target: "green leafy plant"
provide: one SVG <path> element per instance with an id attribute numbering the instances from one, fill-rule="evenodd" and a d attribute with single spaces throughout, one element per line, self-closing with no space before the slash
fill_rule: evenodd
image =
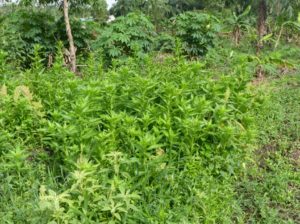
<path id="1" fill-rule="evenodd" d="M 184 222 L 191 223 L 199 221 L 208 222 L 212 220 L 219 222 L 225 216 L 229 221 L 234 212 L 233 204 L 234 198 L 230 176 L 239 174 L 249 144 L 253 141 L 254 129 L 250 112 L 257 104 L 248 86 L 248 76 L 242 72 L 231 75 L 220 75 L 217 80 L 214 73 L 203 71 L 205 65 L 197 61 L 187 61 L 182 57 L 172 56 L 158 64 L 155 59 L 149 56 L 142 58 L 130 58 L 120 65 L 99 74 L 101 67 L 92 68 L 93 58 L 82 79 L 78 79 L 61 64 L 59 50 L 53 67 L 46 70 L 40 68 L 39 47 L 35 47 L 34 67 L 15 80 L 7 76 L 4 81 L 7 85 L 0 91 L 7 96 L 1 98 L 1 132 L 0 145 L 7 148 L 2 151 L 1 158 L 6 167 L 17 166 L 23 176 L 33 175 L 36 185 L 32 190 L 39 198 L 25 197 L 31 205 L 38 200 L 29 218 L 41 222 L 77 222 L 86 223 L 109 222 L 113 223 L 136 222 Z M 38 177 L 38 171 L 29 171 L 36 164 L 49 171 L 49 175 L 41 171 L 43 178 Z M 5 188 L 9 187 L 8 177 L 17 175 L 7 169 L 3 180 Z M 23 220 L 28 216 L 12 217 L 5 215 L 6 219 L 12 222 Z M 17 188 L 29 188 L 21 183 Z M 26 215 L 28 210 L 18 206 Z M 12 164 L 13 157 L 20 162 Z M 11 199 L 7 196 L 5 200 L 6 205 Z"/>
<path id="2" fill-rule="evenodd" d="M 296 21 L 286 21 L 283 23 L 282 24 L 274 47 L 276 49 L 278 46 L 280 42 L 282 35 L 284 29 L 287 28 L 291 28 L 295 30 L 297 32 L 299 32 L 300 30 L 300 14 L 299 12 L 298 20 Z"/>
<path id="3" fill-rule="evenodd" d="M 126 177 L 122 176 L 127 173 L 122 171 L 123 165 L 129 162 L 120 152 L 112 152 L 106 156 L 102 162 L 107 164 L 106 171 L 104 168 L 94 164 L 83 157 L 80 158 L 75 165 L 76 169 L 71 173 L 68 182 L 67 190 L 58 194 L 52 190 L 48 189 L 44 186 L 41 186 L 40 191 L 40 210 L 50 212 L 53 218 L 57 222 L 69 222 L 96 223 L 98 221 L 110 223 L 119 223 L 127 219 L 131 214 L 133 212 L 138 210 L 135 205 L 140 198 L 138 194 L 130 191 L 131 184 Z"/>
<path id="4" fill-rule="evenodd" d="M 228 19 L 229 24 L 233 27 L 233 31 L 232 33 L 235 45 L 238 46 L 240 43 L 242 35 L 242 33 L 244 30 L 248 30 L 250 26 L 249 14 L 251 10 L 251 6 L 248 6 L 245 10 L 245 11 L 238 15 L 234 12 L 233 11 L 232 17 Z"/>
<path id="5" fill-rule="evenodd" d="M 187 12 L 177 16 L 174 20 L 176 33 L 176 36 L 182 40 L 183 48 L 185 53 L 191 57 L 195 57 L 202 56 L 206 54 L 209 48 L 214 46 L 214 39 L 216 34 L 219 30 L 219 22 L 217 18 L 211 15 L 203 13 L 197 12 Z"/>
<path id="6" fill-rule="evenodd" d="M 176 45 L 176 41 L 174 37 L 171 35 L 167 33 L 161 33 L 155 38 L 154 45 L 154 49 L 161 52 L 170 53 L 174 51 Z"/>
<path id="7" fill-rule="evenodd" d="M 54 49 L 55 43 L 56 41 L 54 37 L 55 31 L 55 16 L 52 11 L 47 12 L 44 10 L 30 10 L 25 8 L 21 8 L 10 14 L 6 16 L 8 17 L 4 20 L 4 31 L 1 36 L 1 48 L 5 51 L 10 52 L 8 59 L 10 61 L 15 61 L 20 62 L 23 67 L 29 67 L 31 63 L 31 58 L 30 58 L 33 54 L 34 45 L 38 44 L 43 46 L 43 58 L 46 58 Z"/>
<path id="8" fill-rule="evenodd" d="M 118 17 L 114 22 L 108 25 L 105 29 L 101 31 L 100 35 L 93 45 L 94 49 L 98 48 L 102 48 L 104 53 L 107 57 L 109 59 L 120 57 L 129 56 L 139 52 L 147 52 L 151 49 L 154 35 L 155 35 L 154 28 L 153 24 L 142 14 L 137 14 L 131 13 L 126 16 L 122 17 Z"/>
<path id="9" fill-rule="evenodd" d="M 20 65 L 24 68 L 29 68 L 33 62 L 32 58 L 34 55 L 34 45 L 41 45 L 40 54 L 41 58 L 44 59 L 44 65 L 47 65 L 49 58 L 53 58 L 55 51 L 55 47 L 58 41 L 62 41 L 66 49 L 68 48 L 68 43 L 63 19 L 57 10 L 50 9 L 20 8 L 7 15 L 0 27 L 1 30 L 0 35 L 1 48 L 3 51 L 10 52 L 7 58 L 9 62 L 17 63 L 15 65 Z M 90 51 L 90 41 L 95 38 L 93 34 L 93 29 L 97 26 L 92 22 L 83 22 L 73 17 L 72 16 L 71 21 L 72 28 L 74 32 L 74 41 L 79 55 L 87 56 Z"/>

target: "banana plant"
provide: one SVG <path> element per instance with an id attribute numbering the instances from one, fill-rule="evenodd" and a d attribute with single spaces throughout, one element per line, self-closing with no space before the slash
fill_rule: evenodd
<path id="1" fill-rule="evenodd" d="M 237 47 L 240 43 L 242 35 L 242 31 L 244 30 L 248 30 L 250 26 L 249 16 L 248 18 L 248 16 L 251 10 L 251 6 L 250 5 L 239 15 L 238 16 L 236 12 L 233 12 L 233 16 L 229 19 L 229 23 L 233 26 L 233 30 L 232 33 L 234 42 Z"/>
<path id="2" fill-rule="evenodd" d="M 298 15 L 297 21 L 288 21 L 284 22 L 281 26 L 277 40 L 274 47 L 276 49 L 279 45 L 280 41 L 284 28 L 289 27 L 295 28 L 296 30 L 300 31 L 300 11 Z"/>

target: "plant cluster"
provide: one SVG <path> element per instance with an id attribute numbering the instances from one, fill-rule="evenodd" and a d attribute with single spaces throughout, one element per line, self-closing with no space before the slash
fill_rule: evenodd
<path id="1" fill-rule="evenodd" d="M 184 52 L 191 57 L 195 57 L 202 56 L 206 54 L 209 48 L 214 46 L 214 40 L 219 29 L 218 19 L 211 15 L 203 13 L 193 12 L 186 12 L 176 17 L 175 22 L 176 35 L 182 40 Z"/>
<path id="2" fill-rule="evenodd" d="M 93 49 L 103 49 L 105 56 L 109 59 L 120 57 L 128 56 L 139 53 L 147 52 L 151 49 L 155 32 L 153 24 L 148 20 L 146 16 L 142 14 L 131 13 L 126 16 L 122 17 L 118 17 L 114 22 L 103 29 L 97 39 L 93 44 Z"/>
<path id="3" fill-rule="evenodd" d="M 254 135 L 253 122 L 250 112 L 257 104 L 247 85 L 249 79 L 242 71 L 234 76 L 221 75 L 217 77 L 209 72 L 203 72 L 204 65 L 198 62 L 189 62 L 179 57 L 171 57 L 158 66 L 150 56 L 143 59 L 134 58 L 102 74 L 102 76 L 90 74 L 82 79 L 74 78 L 72 74 L 60 66 L 58 60 L 51 70 L 40 72 L 40 60 L 36 57 L 35 67 L 17 79 L 6 78 L 1 88 L 1 139 L 1 183 L 2 187 L 0 193 L 3 197 L 9 186 L 20 190 L 7 197 L 1 207 L 3 219 L 18 222 L 24 221 L 25 216 L 11 216 L 15 211 L 6 213 L 6 205 L 20 194 L 27 194 L 33 191 L 38 198 L 23 197 L 32 213 L 28 219 L 32 222 L 58 222 L 76 223 L 169 222 L 204 222 L 221 220 L 222 216 L 231 217 L 234 213 L 234 207 L 230 204 L 234 193 L 228 188 L 231 184 L 228 178 L 232 175 L 238 175 Z M 14 175 L 28 176 L 36 185 L 31 189 L 17 181 L 25 181 Z M 30 212 L 21 206 L 17 208 L 25 214 Z M 33 200 L 38 204 L 32 208 Z M 205 203 L 212 200 L 217 204 Z"/>
<path id="4" fill-rule="evenodd" d="M 111 11 L 119 17 L 108 20 L 105 0 L 41 0 L 37 1 L 25 0 L 17 3 L 1 3 L 0 8 L 0 223 L 96 223 L 185 223 L 300 223 L 300 186 L 299 89 L 300 49 L 298 44 L 300 25 L 299 0 L 228 0 L 224 1 L 192 0 L 118 0 Z"/>
<path id="5" fill-rule="evenodd" d="M 42 47 L 43 57 L 46 66 L 50 55 L 54 55 L 56 45 L 58 41 L 62 41 L 67 49 L 68 45 L 65 28 L 63 23 L 63 19 L 54 9 L 47 10 L 43 9 L 39 10 L 30 8 L 21 8 L 9 13 L 7 13 L 0 26 L 0 42 L 1 44 L 0 49 L 7 52 L 10 52 L 8 59 L 9 61 L 28 69 L 31 65 L 34 51 L 34 46 L 38 44 Z M 92 30 L 94 28 L 91 24 L 87 24 L 72 17 L 71 22 L 74 33 L 74 40 L 77 47 L 77 54 L 84 54 L 89 52 L 89 43 L 94 38 Z"/>

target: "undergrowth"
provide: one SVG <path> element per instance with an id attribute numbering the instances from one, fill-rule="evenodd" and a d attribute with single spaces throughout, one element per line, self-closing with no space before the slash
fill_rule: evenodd
<path id="1" fill-rule="evenodd" d="M 44 69 L 36 51 L 33 68 L 22 73 L 5 67 L 1 70 L 0 111 L 0 209 L 1 223 L 272 223 L 297 223 L 299 219 L 299 168 L 295 154 L 299 151 L 299 116 L 299 75 L 279 81 L 272 81 L 261 88 L 251 83 L 252 77 L 247 60 L 233 56 L 227 60 L 231 69 L 220 71 L 213 71 L 211 62 L 216 55 L 210 54 L 204 62 L 186 60 L 179 55 L 166 57 L 161 61 L 146 55 L 141 58 L 130 58 L 125 61 L 113 61 L 110 69 L 104 70 L 92 56 L 80 79 L 68 71 L 60 64 L 62 55 L 58 55 L 52 68 Z M 0 64 L 6 65 L 2 56 Z"/>
<path id="2" fill-rule="evenodd" d="M 247 174 L 241 178 L 237 185 L 237 190 L 239 193 L 239 203 L 243 208 L 245 217 L 248 223 L 300 223 L 300 197 L 300 174 L 299 170 L 300 166 L 300 153 L 299 148 L 300 134 L 300 119 L 299 115 L 300 107 L 300 91 L 299 87 L 300 83 L 300 73 L 284 75 L 279 79 L 270 78 L 260 88 L 265 91 L 268 98 L 265 102 L 263 107 L 258 111 L 256 116 L 259 129 L 258 142 L 258 148 L 253 156 L 253 162 L 249 164 Z"/>

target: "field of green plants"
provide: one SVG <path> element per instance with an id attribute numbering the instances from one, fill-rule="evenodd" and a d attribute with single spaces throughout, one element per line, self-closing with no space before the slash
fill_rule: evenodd
<path id="1" fill-rule="evenodd" d="M 70 14 L 77 59 L 75 72 L 65 58 L 73 60 L 70 39 L 65 29 L 61 12 L 48 2 L 43 2 L 43 6 L 25 4 L 0 6 L 0 89 L 0 223 L 7 224 L 37 223 L 41 224 L 146 223 L 160 224 L 285 223 L 300 223 L 300 48 L 299 43 L 300 25 L 299 2 L 290 1 L 293 13 L 290 18 L 283 9 L 277 22 L 264 20 L 268 31 L 261 38 L 256 26 L 256 16 L 260 22 L 261 15 L 255 11 L 256 4 L 229 3 L 222 7 L 222 0 L 211 5 L 204 0 L 199 6 L 197 1 L 179 6 L 172 1 L 159 1 L 152 5 L 132 5 L 128 8 L 124 7 L 122 1 L 117 1 L 110 12 L 117 17 L 115 21 L 106 24 L 107 12 L 103 8 L 104 1 L 99 0 L 77 8 L 80 3 L 71 1 Z M 82 22 L 79 18 L 89 16 L 95 19 Z M 274 11 L 268 12 L 268 16 L 274 19 Z"/>

